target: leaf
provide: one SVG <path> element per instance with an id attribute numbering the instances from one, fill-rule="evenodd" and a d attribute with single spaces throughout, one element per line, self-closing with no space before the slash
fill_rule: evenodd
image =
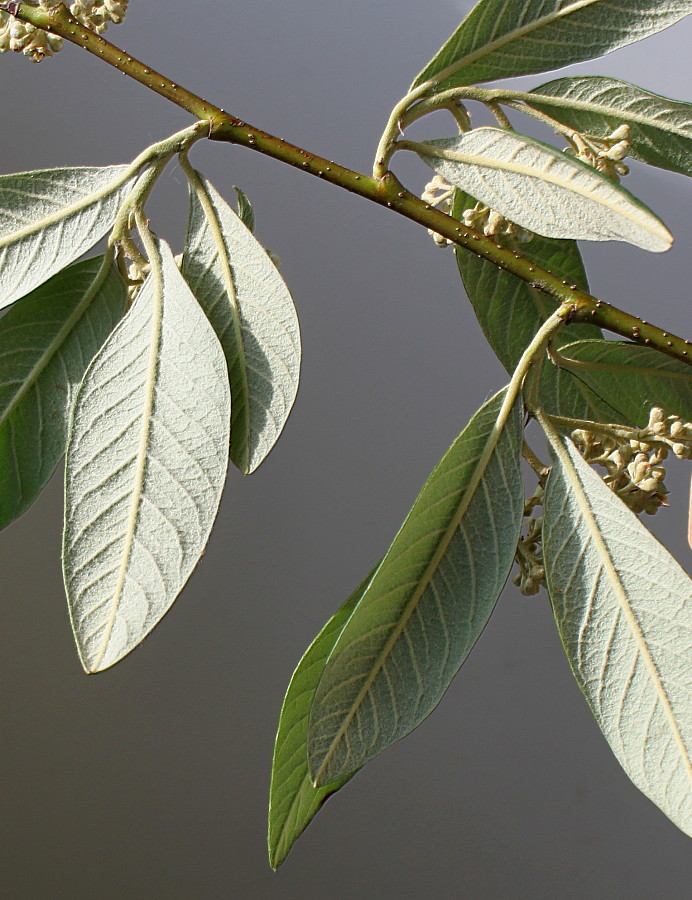
<path id="1" fill-rule="evenodd" d="M 246 194 L 239 187 L 234 186 L 237 199 L 237 214 L 245 226 L 252 232 L 254 232 L 255 224 L 255 217 L 253 207 Z"/>
<path id="2" fill-rule="evenodd" d="M 634 784 L 683 830 L 692 836 L 692 724 L 690 716 L 689 639 L 692 628 L 692 586 L 684 571 L 580 456 L 571 442 L 550 431 L 549 436 L 555 460 L 545 494 L 544 555 L 549 592 L 561 639 L 577 681 L 615 755 Z"/>
<path id="3" fill-rule="evenodd" d="M 423 161 L 448 182 L 460 188 L 522 227 L 547 237 L 601 241 L 622 240 L 654 252 L 670 249 L 673 239 L 666 227 L 651 211 L 621 187 L 591 167 L 547 145 L 512 131 L 491 127 L 482 127 L 457 137 L 435 140 L 413 145 Z"/>
<path id="4" fill-rule="evenodd" d="M 102 168 L 63 168 L 0 176 L 0 308 L 7 306 L 26 294 L 81 256 L 103 237 L 113 225 L 116 214 L 130 188 L 134 175 L 132 166 L 122 165 Z"/>
<path id="5" fill-rule="evenodd" d="M 44 487 L 65 451 L 69 416 L 75 392 L 88 365 L 125 311 L 126 289 L 116 270 L 100 256 L 74 265 L 60 272 L 13 307 L 0 320 L 0 528 L 4 528 L 28 508 Z"/>
<path id="6" fill-rule="evenodd" d="M 328 657 L 339 635 L 372 578 L 375 568 L 327 623 L 312 643 L 300 661 L 291 679 L 282 707 L 274 751 L 270 793 L 268 843 L 270 865 L 275 869 L 284 861 L 295 842 L 327 799 L 351 779 L 354 772 L 322 788 L 313 787 L 307 766 L 307 743 L 309 714 L 315 692 Z"/>
<path id="7" fill-rule="evenodd" d="M 655 406 L 662 407 L 668 415 L 677 414 L 685 421 L 692 421 L 692 369 L 689 365 L 666 356 L 648 347 L 620 341 L 586 340 L 562 346 L 559 351 L 559 364 L 599 394 L 609 398 L 610 403 L 630 422 L 643 427 L 648 422 L 650 409 Z"/>
<path id="8" fill-rule="evenodd" d="M 629 155 L 646 163 L 686 175 L 692 175 L 692 104 L 660 96 L 626 82 L 602 76 L 582 76 L 562 78 L 545 84 L 520 97 L 530 106 L 544 112 L 575 130 L 597 138 L 605 138 L 624 123 L 631 126 Z"/>
<path id="9" fill-rule="evenodd" d="M 498 420 L 505 394 L 504 390 L 482 406 L 431 474 L 364 595 L 335 644 L 318 687 L 312 709 L 308 747 L 309 766 L 314 783 L 322 786 L 346 775 L 413 730 L 435 708 L 485 626 L 508 575 L 513 559 L 521 525 L 524 500 L 520 465 L 522 442 L 521 405 L 519 401 Z"/>
<path id="10" fill-rule="evenodd" d="M 495 353 L 509 373 L 514 371 L 522 354 L 542 324 L 555 309 L 555 304 L 542 292 L 490 262 L 456 246 L 456 259 L 466 292 L 485 335 Z M 616 412 L 569 372 L 547 364 L 542 369 L 539 397 L 542 408 L 554 414 L 569 417 L 614 422 L 618 418 Z M 584 290 L 589 289 L 577 243 L 534 236 L 529 243 L 515 246 L 531 261 Z M 565 327 L 553 335 L 552 344 L 558 348 L 564 343 L 570 343 L 576 338 L 598 338 L 602 333 L 596 326 L 576 324 Z M 464 210 L 472 208 L 477 201 L 464 192 L 456 190 L 453 215 L 460 220 Z"/>
<path id="11" fill-rule="evenodd" d="M 233 401 L 233 417 L 231 429 L 231 459 L 244 474 L 254 471 L 268 454 L 283 429 L 297 393 L 301 356 L 298 320 L 289 291 L 267 252 L 203 175 L 187 168 L 190 185 L 190 214 L 182 272 L 220 339 L 228 363 Z"/>
<path id="12" fill-rule="evenodd" d="M 194 568 L 207 542 L 223 489 L 228 457 L 230 405 L 227 371 L 220 346 L 208 322 L 179 273 L 167 244 L 161 242 L 151 261 L 153 270 L 130 310 L 92 362 L 79 389 L 68 445 L 66 472 L 66 516 L 64 540 L 64 573 L 71 619 L 82 663 L 87 672 L 102 671 L 117 662 L 139 643 L 168 610 Z"/>
<path id="13" fill-rule="evenodd" d="M 434 79 L 436 92 L 452 87 L 542 72 L 601 56 L 663 30 L 692 12 L 691 0 L 578 0 L 480 0 L 413 83 L 412 89 Z"/>

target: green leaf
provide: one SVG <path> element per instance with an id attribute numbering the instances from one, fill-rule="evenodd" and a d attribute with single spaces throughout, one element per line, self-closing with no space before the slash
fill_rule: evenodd
<path id="1" fill-rule="evenodd" d="M 651 211 L 621 187 L 593 168 L 547 145 L 512 131 L 491 127 L 482 127 L 459 136 L 414 144 L 416 151 L 429 166 L 449 183 L 471 194 L 483 203 L 524 228 L 547 237 L 598 241 L 621 240 L 654 252 L 667 251 L 674 241 L 669 231 Z"/>
<path id="2" fill-rule="evenodd" d="M 255 224 L 255 217 L 253 207 L 246 194 L 239 187 L 234 186 L 237 198 L 237 214 L 245 226 L 252 232 L 254 232 Z"/>
<path id="3" fill-rule="evenodd" d="M 611 78 L 595 76 L 565 77 L 548 83 L 521 97 L 528 105 L 544 112 L 575 130 L 597 138 L 605 138 L 625 122 L 631 126 L 629 155 L 646 163 L 686 175 L 692 175 L 692 104 L 663 97 L 628 83 Z"/>
<path id="4" fill-rule="evenodd" d="M 26 294 L 81 256 L 108 232 L 131 185 L 134 173 L 131 166 L 123 165 L 100 168 L 63 168 L 0 176 L 0 308 L 5 307 Z"/>
<path id="5" fill-rule="evenodd" d="M 266 251 L 232 209 L 201 174 L 187 168 L 190 185 L 190 213 L 182 272 L 220 339 L 228 363 L 233 401 L 233 417 L 231 429 L 231 459 L 244 474 L 254 471 L 270 451 L 284 427 L 297 393 L 301 356 L 298 320 L 288 288 Z"/>
<path id="6" fill-rule="evenodd" d="M 668 415 L 677 414 L 685 421 L 692 421 L 692 367 L 648 347 L 620 341 L 586 340 L 562 346 L 559 350 L 559 365 L 587 385 L 601 396 L 608 397 L 609 401 L 628 421 L 643 427 L 647 423 L 651 407 L 661 406 Z"/>
<path id="7" fill-rule="evenodd" d="M 335 644 L 319 684 L 312 707 L 308 749 L 310 770 L 314 783 L 322 786 L 346 775 L 415 728 L 434 709 L 471 650 L 489 618 L 512 564 L 521 525 L 524 499 L 520 464 L 523 433 L 519 401 L 499 419 L 505 394 L 504 390 L 482 406 L 431 474 L 364 595 Z"/>
<path id="8" fill-rule="evenodd" d="M 545 493 L 544 552 L 548 588 L 561 639 L 575 677 L 615 755 L 634 784 L 686 833 L 692 836 L 692 727 L 689 685 L 689 637 L 692 632 L 692 584 L 681 567 L 582 459 L 572 443 L 548 431 L 555 462 Z"/>
<path id="9" fill-rule="evenodd" d="M 578 0 L 480 0 L 451 37 L 414 81 L 412 88 L 434 79 L 435 91 L 498 79 L 542 72 L 600 56 L 665 29 L 692 12 L 691 0 Z"/>
<path id="10" fill-rule="evenodd" d="M 307 760 L 307 745 L 309 714 L 316 689 L 328 657 L 338 637 L 371 580 L 376 568 L 367 577 L 327 623 L 312 643 L 300 661 L 291 679 L 282 707 L 274 750 L 269 808 L 268 847 L 270 864 L 275 870 L 284 861 L 295 842 L 327 799 L 344 785 L 356 773 L 351 773 L 333 783 L 321 788 L 315 788 L 309 776 Z"/>
<path id="11" fill-rule="evenodd" d="M 485 335 L 494 351 L 509 373 L 513 373 L 522 354 L 542 324 L 555 309 L 555 304 L 543 293 L 516 276 L 457 246 L 455 255 L 464 286 Z M 539 393 L 540 406 L 548 412 L 567 417 L 613 422 L 621 420 L 614 409 L 567 371 L 546 363 L 542 370 Z M 577 243 L 535 236 L 529 243 L 512 246 L 537 265 L 584 290 L 589 289 Z M 579 338 L 599 338 L 602 332 L 592 325 L 568 325 L 556 333 L 551 341 L 556 349 Z M 456 191 L 453 215 L 460 220 L 464 210 L 473 207 L 476 201 L 464 192 Z"/>
<path id="12" fill-rule="evenodd" d="M 44 487 L 65 451 L 69 416 L 75 392 L 89 363 L 124 313 L 126 302 L 125 286 L 114 267 L 101 256 L 74 265 L 60 272 L 13 307 L 0 320 L 0 529 L 5 527 L 28 508 Z"/>
<path id="13" fill-rule="evenodd" d="M 92 362 L 78 391 L 68 445 L 66 472 L 66 515 L 64 541 L 64 573 L 71 619 L 82 664 L 88 673 L 108 668 L 132 650 L 165 614 L 194 568 L 207 542 L 223 489 L 228 458 L 230 403 L 227 369 L 218 340 L 178 270 L 168 246 L 162 241 L 151 261 L 152 272 L 130 310 Z"/>

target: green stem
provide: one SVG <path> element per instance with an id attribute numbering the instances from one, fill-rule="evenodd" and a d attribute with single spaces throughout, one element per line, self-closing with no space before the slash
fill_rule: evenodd
<path id="1" fill-rule="evenodd" d="M 243 122 L 174 83 L 79 24 L 62 3 L 48 10 L 21 3 L 1 3 L 0 9 L 36 26 L 52 32 L 81 47 L 200 119 L 209 139 L 241 145 L 292 166 L 389 209 L 427 228 L 509 272 L 550 297 L 559 305 L 569 306 L 569 322 L 590 322 L 631 340 L 654 348 L 667 355 L 692 365 L 692 344 L 592 296 L 536 265 L 515 251 L 472 229 L 433 207 L 405 189 L 391 172 L 385 171 L 378 177 L 369 177 L 316 155 Z M 387 129 L 396 136 L 389 144 L 383 137 L 382 145 L 390 155 L 398 131 L 400 119 L 411 104 L 423 97 L 433 83 L 427 83 L 417 88 L 399 103 L 393 112 Z M 492 102 L 508 96 L 517 97 L 517 92 L 468 88 L 445 97 L 447 103 L 462 97 Z M 437 106 L 444 106 L 437 97 Z"/>

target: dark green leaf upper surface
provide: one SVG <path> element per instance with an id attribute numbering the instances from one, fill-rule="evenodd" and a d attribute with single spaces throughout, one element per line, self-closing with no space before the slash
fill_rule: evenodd
<path id="1" fill-rule="evenodd" d="M 647 347 L 619 341 L 586 340 L 563 346 L 559 349 L 560 364 L 601 396 L 605 396 L 627 421 L 642 427 L 647 423 L 651 407 L 662 407 L 668 415 L 676 414 L 686 421 L 692 421 L 692 367 Z"/>
<path id="2" fill-rule="evenodd" d="M 221 342 L 228 364 L 233 402 L 233 415 L 231 431 L 231 459 L 245 475 L 256 469 L 277 441 L 290 412 L 298 389 L 301 355 L 298 319 L 289 290 L 269 255 L 241 219 L 200 173 L 189 170 L 190 192 L 190 209 L 186 244 L 182 266 L 183 275 L 209 319 Z M 245 217 L 249 215 L 247 207 L 241 204 Z"/>
<path id="3" fill-rule="evenodd" d="M 497 356 L 510 374 L 514 371 L 523 353 L 542 324 L 555 309 L 555 305 L 545 294 L 513 275 L 461 248 L 456 248 L 456 256 L 464 287 L 486 337 Z M 541 406 L 555 415 L 604 421 L 620 421 L 618 414 L 603 400 L 568 372 L 547 363 L 543 366 L 539 395 Z M 588 290 L 588 285 L 577 243 L 535 236 L 529 243 L 516 245 L 518 250 L 533 262 L 581 289 Z M 578 324 L 564 327 L 553 337 L 553 344 L 558 347 L 577 338 L 598 338 L 602 333 L 594 326 Z M 464 209 L 473 207 L 476 200 L 458 190 L 455 199 L 454 216 L 460 219 Z"/>
<path id="4" fill-rule="evenodd" d="M 616 757 L 636 786 L 684 831 L 692 837 L 692 731 L 689 642 L 692 631 L 692 582 L 676 561 L 586 463 L 571 442 L 549 430 L 554 462 L 545 492 L 543 542 L 547 584 L 561 639 L 576 679 Z"/>
<path id="5" fill-rule="evenodd" d="M 525 97 L 527 103 L 576 130 L 598 138 L 605 138 L 623 123 L 631 126 L 629 155 L 646 163 L 686 175 L 692 175 L 692 104 L 659 96 L 629 83 L 606 77 L 582 76 L 559 79 L 540 86 Z"/>
<path id="6" fill-rule="evenodd" d="M 130 187 L 134 176 L 131 167 L 123 165 L 100 168 L 64 168 L 0 176 L 0 308 L 5 307 L 26 294 L 81 256 L 106 234 L 113 224 L 116 214 Z"/>
<path id="7" fill-rule="evenodd" d="M 436 91 L 456 86 L 547 71 L 606 54 L 618 48 L 637 41 L 666 28 L 692 12 L 691 0 L 481 0 L 413 83 L 412 88 L 434 79 Z"/>
<path id="8" fill-rule="evenodd" d="M 275 869 L 283 862 L 295 842 L 327 799 L 350 779 L 350 774 L 325 787 L 315 788 L 310 778 L 307 759 L 307 746 L 309 715 L 315 692 L 328 658 L 338 637 L 363 594 L 373 575 L 374 569 L 327 623 L 312 643 L 300 661 L 292 677 L 282 706 L 274 751 L 270 792 L 268 834 L 269 864 Z"/>
<path id="9" fill-rule="evenodd" d="M 68 445 L 66 468 L 63 568 L 71 620 L 82 664 L 87 672 L 101 671 L 118 662 L 148 634 L 170 607 L 200 558 L 209 536 L 225 482 L 229 444 L 230 394 L 226 364 L 216 335 L 179 272 L 169 247 L 161 241 L 150 259 L 152 270 L 134 303 L 93 360 L 77 392 Z"/>
<path id="10" fill-rule="evenodd" d="M 74 395 L 88 365 L 125 311 L 126 293 L 124 284 L 112 266 L 104 266 L 104 257 L 99 257 L 68 267 L 19 302 L 0 319 L 0 529 L 26 510 L 44 487 L 65 451 L 69 417 Z"/>
<path id="11" fill-rule="evenodd" d="M 311 776 L 317 784 L 327 784 L 349 773 L 412 730 L 435 708 L 486 624 L 510 570 L 520 529 L 524 501 L 520 462 L 523 433 L 520 402 L 515 403 L 505 422 L 496 426 L 505 393 L 501 392 L 479 410 L 431 474 L 363 597 L 337 641 L 316 692 L 311 715 L 308 751 Z"/>

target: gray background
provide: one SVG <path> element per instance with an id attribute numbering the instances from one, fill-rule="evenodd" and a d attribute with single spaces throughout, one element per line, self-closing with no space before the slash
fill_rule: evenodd
<path id="1" fill-rule="evenodd" d="M 323 810 L 277 876 L 267 868 L 264 843 L 267 784 L 276 719 L 291 671 L 314 634 L 386 548 L 428 472 L 473 411 L 505 381 L 462 294 L 451 251 L 439 251 L 418 226 L 246 150 L 214 145 L 195 148 L 194 160 L 228 197 L 239 183 L 255 202 L 260 239 L 279 254 L 301 316 L 304 345 L 303 380 L 298 402 L 278 447 L 251 479 L 230 473 L 220 515 L 205 557 L 175 607 L 152 638 L 113 671 L 87 679 L 77 662 L 65 608 L 59 563 L 61 484 L 59 475 L 31 510 L 2 536 L 0 840 L 0 895 L 10 898 L 341 898 L 686 898 L 692 872 L 687 839 L 626 779 L 596 727 L 563 658 L 545 595 L 530 599 L 509 588 L 474 652 L 436 713 L 414 734 L 376 759 Z M 388 111 L 473 3 L 444 0 L 393 3 L 256 0 L 133 2 L 126 23 L 108 36 L 176 80 L 252 123 L 366 172 Z M 2 172 L 61 165 L 125 163 L 145 145 L 187 125 L 187 115 L 69 46 L 40 67 L 10 53 L 1 59 Z M 654 255 L 612 243 L 585 248 L 594 292 L 681 333 L 689 328 L 690 190 L 684 179 L 636 167 L 627 184 L 664 217 L 678 239 L 670 254 Z M 670 96 L 690 99 L 692 18 L 663 34 L 573 71 L 615 75 Z M 150 208 L 154 228 L 180 248 L 185 212 L 183 177 L 171 166 Z M 671 475 L 672 505 L 654 524 L 670 549 L 689 565 L 685 528 L 687 469 Z M 421 190 L 429 171 L 402 154 L 396 169 L 412 189 Z M 453 132 L 443 116 L 416 133 L 442 137 Z M 551 79 L 547 74 L 516 83 L 535 85 Z"/>

